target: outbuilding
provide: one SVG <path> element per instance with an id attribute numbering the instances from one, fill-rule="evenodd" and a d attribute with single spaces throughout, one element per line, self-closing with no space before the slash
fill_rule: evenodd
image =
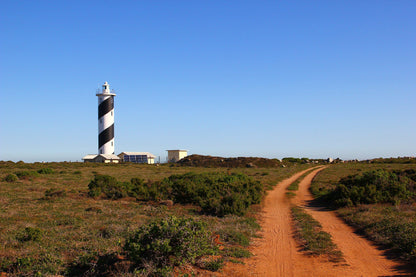
<path id="1" fill-rule="evenodd" d="M 84 162 L 91 162 L 108 163 L 118 163 L 120 162 L 120 158 L 116 155 L 112 154 L 103 154 L 95 155 L 89 154 L 91 155 L 85 155 L 87 156 L 83 157 Z"/>
<path id="2" fill-rule="evenodd" d="M 148 152 L 123 152 L 118 155 L 122 162 L 144 163 L 149 164 L 154 164 L 155 156 L 152 154 Z"/>
<path id="3" fill-rule="evenodd" d="M 188 155 L 187 152 L 187 150 L 166 150 L 168 153 L 168 160 L 167 158 L 168 163 L 174 163 L 180 160 Z"/>

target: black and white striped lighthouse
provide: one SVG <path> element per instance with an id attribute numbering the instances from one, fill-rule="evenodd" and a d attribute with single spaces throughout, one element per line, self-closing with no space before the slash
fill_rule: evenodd
<path id="1" fill-rule="evenodd" d="M 113 90 L 110 93 L 110 86 L 106 81 L 102 87 L 102 92 L 95 95 L 98 96 L 98 128 L 99 132 L 98 141 L 98 146 L 99 154 L 115 154 L 114 141 L 114 96 L 116 96 Z"/>

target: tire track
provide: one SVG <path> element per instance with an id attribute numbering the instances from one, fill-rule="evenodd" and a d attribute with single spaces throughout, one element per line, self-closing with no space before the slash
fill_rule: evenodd
<path id="1" fill-rule="evenodd" d="M 298 173 L 280 183 L 266 196 L 262 213 L 262 220 L 260 224 L 262 228 L 261 238 L 254 239 L 253 244 L 250 250 L 255 256 L 245 260 L 246 265 L 240 265 L 228 263 L 219 276 L 290 276 L 313 277 L 368 276 L 414 276 L 399 269 L 401 265 L 384 257 L 383 252 L 379 250 L 367 240 L 355 234 L 353 229 L 347 225 L 332 212 L 318 207 L 311 207 L 310 202 L 314 199 L 309 191 L 311 181 L 324 167 L 315 167 Z M 331 234 L 334 242 L 343 253 L 346 263 L 337 263 L 329 262 L 326 257 L 314 256 L 308 256 L 301 252 L 293 237 L 292 223 L 290 209 L 292 202 L 304 206 L 305 210 L 321 223 L 324 231 Z M 286 197 L 286 188 L 306 172 L 312 170 L 299 184 L 299 190 L 296 197 L 290 200 Z"/>

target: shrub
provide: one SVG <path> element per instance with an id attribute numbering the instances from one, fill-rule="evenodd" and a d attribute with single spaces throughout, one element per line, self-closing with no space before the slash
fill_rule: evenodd
<path id="1" fill-rule="evenodd" d="M 39 229 L 38 228 L 26 227 L 25 229 L 20 232 L 16 235 L 16 239 L 21 242 L 32 241 L 40 241 L 42 237 L 42 231 Z"/>
<path id="2" fill-rule="evenodd" d="M 104 194 L 106 198 L 113 199 L 113 200 L 122 198 L 128 196 L 135 197 L 142 200 L 154 200 L 167 199 L 169 192 L 168 187 L 160 182 L 156 181 L 157 182 L 148 181 L 146 184 L 143 179 L 137 178 L 132 178 L 130 182 L 118 182 L 114 177 L 106 175 L 95 175 L 94 179 L 88 184 L 89 190 L 88 195 L 91 197 L 96 197 Z"/>
<path id="3" fill-rule="evenodd" d="M 39 169 L 37 172 L 40 174 L 52 174 L 55 172 L 50 168 L 41 168 L 43 169 Z"/>
<path id="4" fill-rule="evenodd" d="M 230 228 L 221 231 L 221 236 L 223 240 L 229 243 L 237 244 L 243 246 L 249 246 L 250 242 L 250 239 L 248 235 L 243 232 Z"/>
<path id="5" fill-rule="evenodd" d="M 223 173 L 205 173 L 199 174 L 191 173 L 187 173 L 182 175 L 173 175 L 161 181 L 166 186 L 170 188 L 175 202 L 197 204 L 201 207 L 203 212 L 218 216 L 223 216 L 227 214 L 244 215 L 251 204 L 259 204 L 264 192 L 264 189 L 261 183 L 246 175 L 240 174 L 234 174 L 230 175 Z"/>
<path id="6" fill-rule="evenodd" d="M 67 268 L 65 276 L 81 276 L 85 277 L 102 276 L 132 276 L 129 271 L 130 262 L 123 259 L 120 255 L 116 253 L 112 253 L 100 254 L 96 252 L 90 253 L 85 253 L 77 257 Z"/>
<path id="7" fill-rule="evenodd" d="M 38 175 L 39 174 L 35 171 L 20 171 L 15 173 L 16 175 L 19 179 L 23 179 L 27 180 L 33 177 L 37 177 Z"/>
<path id="8" fill-rule="evenodd" d="M 351 206 L 359 204 L 369 204 L 382 203 L 399 204 L 403 202 L 414 202 L 416 197 L 415 188 L 415 182 L 403 175 L 399 175 L 385 170 L 367 171 L 360 175 L 351 175 L 340 180 L 335 189 L 322 198 L 329 201 L 336 207 Z"/>
<path id="9" fill-rule="evenodd" d="M 204 223 L 192 219 L 178 218 L 174 216 L 159 220 L 143 226 L 130 237 L 126 241 L 124 248 L 127 252 L 132 261 L 134 261 L 139 269 L 143 270 L 149 265 L 153 265 L 153 269 L 157 269 L 156 275 L 170 271 L 174 266 L 189 263 L 194 264 L 198 258 L 204 255 L 213 253 L 214 247 L 212 246 L 210 236 Z"/>
<path id="10" fill-rule="evenodd" d="M 3 178 L 3 181 L 12 183 L 13 182 L 17 181 L 18 179 L 18 177 L 14 174 L 9 174 Z"/>
<path id="11" fill-rule="evenodd" d="M 129 196 L 135 197 L 142 200 L 156 200 L 167 199 L 170 193 L 170 188 L 165 184 L 158 181 L 153 182 L 149 180 L 146 184 L 143 179 L 137 178 L 131 178 L 130 184 L 127 188 Z"/>
<path id="12" fill-rule="evenodd" d="M 114 177 L 106 175 L 95 175 L 94 179 L 90 182 L 88 186 L 89 190 L 88 195 L 91 197 L 96 197 L 102 195 L 100 194 L 105 194 L 106 197 L 112 199 L 118 199 L 126 196 L 127 194 L 124 189 L 123 184 L 118 182 Z"/>

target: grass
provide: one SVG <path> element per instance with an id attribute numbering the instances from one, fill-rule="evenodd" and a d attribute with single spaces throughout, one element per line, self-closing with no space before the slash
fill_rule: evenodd
<path id="1" fill-rule="evenodd" d="M 338 250 L 336 245 L 333 243 L 330 235 L 322 230 L 322 227 L 319 222 L 314 219 L 308 214 L 302 208 L 298 206 L 293 206 L 291 209 L 292 217 L 294 222 L 295 232 L 295 237 L 302 247 L 305 252 L 312 255 L 327 255 L 330 261 L 338 262 L 342 260 L 342 253 Z"/>
<path id="2" fill-rule="evenodd" d="M 283 168 L 238 168 L 237 169 L 182 167 L 164 165 L 110 164 L 76 163 L 22 163 L 0 162 L 0 227 L 0 271 L 9 272 L 11 276 L 34 275 L 69 275 L 83 268 L 91 269 L 100 267 L 100 262 L 114 260 L 114 256 L 123 255 L 122 248 L 127 237 L 152 219 L 163 218 L 170 215 L 194 217 L 208 224 L 210 232 L 219 236 L 219 243 L 224 249 L 249 245 L 251 237 L 255 236 L 259 227 L 254 218 L 261 205 L 253 205 L 246 216 L 226 216 L 222 218 L 200 214 L 200 209 L 194 205 L 180 205 L 166 206 L 150 201 L 138 201 L 134 198 L 128 197 L 117 200 L 88 198 L 88 184 L 96 174 L 111 175 L 121 182 L 126 182 L 136 177 L 146 180 L 159 181 L 174 174 L 216 172 L 225 173 L 229 172 L 245 174 L 260 182 L 267 188 L 271 188 L 280 181 L 310 166 L 300 165 Z M 10 174 L 14 174 L 17 178 L 5 178 Z M 105 266 L 105 270 L 114 270 Z"/>
<path id="3" fill-rule="evenodd" d="M 302 208 L 298 206 L 292 206 L 291 213 L 294 225 L 296 239 L 306 253 L 313 255 L 326 255 L 330 261 L 337 262 L 342 261 L 342 252 L 338 250 L 336 245 L 334 244 L 330 235 L 322 230 L 322 227 L 319 222 L 314 219 Z M 311 172 L 306 172 L 291 184 L 288 186 L 286 194 L 287 198 L 292 198 L 296 196 L 296 192 L 299 188 L 299 183 Z"/>
<path id="4" fill-rule="evenodd" d="M 288 198 L 292 198 L 296 196 L 296 193 L 292 192 L 293 191 L 288 191 L 287 193 L 286 191 L 286 195 Z"/>
<path id="5" fill-rule="evenodd" d="M 416 264 L 416 212 L 415 203 L 411 204 L 408 203 L 404 204 L 384 204 L 359 205 L 341 208 L 336 210 L 339 215 L 349 224 L 355 228 L 361 233 L 384 248 L 388 249 L 391 254 L 411 264 Z M 340 180 L 350 175 L 357 174 L 380 169 L 391 171 L 396 170 L 416 169 L 416 164 L 382 163 L 374 163 L 370 164 L 364 163 L 352 163 L 350 164 L 337 164 L 327 168 L 319 173 L 314 179 L 311 186 L 311 190 L 315 197 L 319 198 L 323 198 L 334 189 Z M 326 204 L 331 205 L 331 203 Z"/>
<path id="6" fill-rule="evenodd" d="M 405 205 L 396 206 L 388 205 L 361 205 L 356 207 L 344 208 L 338 210 L 338 212 L 344 219 L 349 224 L 357 228 L 358 231 L 373 241 L 390 249 L 390 253 L 394 254 L 402 259 L 411 263 L 416 264 L 416 207 Z"/>
<path id="7" fill-rule="evenodd" d="M 308 172 L 307 172 L 302 175 L 292 183 L 288 186 L 287 190 L 290 191 L 297 191 L 299 189 L 299 185 L 301 181 L 305 178 L 305 176 L 311 173 L 309 170 Z"/>

